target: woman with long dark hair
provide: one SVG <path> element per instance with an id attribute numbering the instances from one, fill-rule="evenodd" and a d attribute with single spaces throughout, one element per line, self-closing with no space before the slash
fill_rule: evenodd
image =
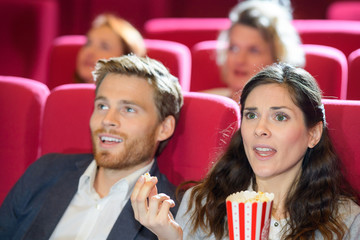
<path id="1" fill-rule="evenodd" d="M 314 78 L 305 70 L 284 64 L 276 64 L 266 68 L 253 77 L 244 87 L 241 97 L 241 127 L 234 135 L 226 151 L 201 182 L 187 191 L 184 196 L 176 217 L 176 223 L 167 213 L 172 201 L 163 195 L 155 195 L 154 183 L 138 184 L 134 189 L 132 201 L 136 218 L 145 226 L 158 235 L 159 239 L 223 239 L 228 237 L 225 199 L 230 194 L 244 190 L 251 190 L 275 193 L 273 205 L 269 239 L 360 239 L 360 207 L 356 204 L 357 194 L 347 183 L 342 174 L 340 163 L 328 134 L 324 107 L 321 101 L 321 92 Z M 149 205 L 145 200 L 150 197 Z M 159 209 L 158 213 L 153 209 Z"/>

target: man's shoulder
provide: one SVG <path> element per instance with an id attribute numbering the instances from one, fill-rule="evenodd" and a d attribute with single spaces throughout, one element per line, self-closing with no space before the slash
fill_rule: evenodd
<path id="1" fill-rule="evenodd" d="M 81 164 L 82 162 L 87 163 L 85 162 L 90 162 L 94 159 L 92 154 L 67 154 L 53 153 L 49 153 L 51 154 L 46 154 L 41 157 L 36 161 L 35 160 L 34 165 L 54 167 L 64 166 L 68 166 L 72 165 Z"/>
<path id="2" fill-rule="evenodd" d="M 47 154 L 41 157 L 36 161 L 27 169 L 26 173 L 33 175 L 41 175 L 43 176 L 52 175 L 56 173 L 60 174 L 64 172 L 71 171 L 79 169 L 84 169 L 90 164 L 93 159 L 93 154 L 66 154 L 50 153 L 52 154 Z"/>

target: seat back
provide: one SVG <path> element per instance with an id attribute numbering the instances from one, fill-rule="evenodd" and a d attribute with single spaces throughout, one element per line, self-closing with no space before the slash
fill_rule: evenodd
<path id="1" fill-rule="evenodd" d="M 225 18 L 157 18 L 155 19 L 151 19 L 146 22 L 144 26 L 144 34 L 146 38 L 155 39 L 159 39 L 172 41 L 179 42 L 185 45 L 191 49 L 196 43 L 209 40 L 216 40 L 221 30 L 226 29 L 230 27 L 230 23 L 229 19 Z"/>
<path id="2" fill-rule="evenodd" d="M 203 41 L 195 44 L 191 50 L 192 58 L 192 68 L 190 90 L 193 91 L 200 91 L 209 89 L 222 87 L 226 87 L 225 83 L 221 79 L 220 70 L 216 62 L 216 52 L 217 40 L 211 40 L 209 41 Z"/>
<path id="3" fill-rule="evenodd" d="M 360 153 L 359 149 L 360 139 L 359 137 L 360 133 L 360 127 L 358 119 L 360 118 L 360 101 L 336 100 L 325 99 L 323 102 L 325 106 L 326 118 L 331 139 L 335 147 L 335 149 L 345 168 L 345 175 L 355 189 L 360 190 Z"/>
<path id="4" fill-rule="evenodd" d="M 339 50 L 332 47 L 325 46 L 304 44 L 303 46 L 306 56 L 306 64 L 305 69 L 311 73 L 315 77 L 324 93 L 324 96 L 332 98 L 346 99 L 348 65 L 345 55 Z M 192 75 L 190 89 L 192 91 L 199 91 L 213 88 L 224 87 L 226 86 L 221 80 L 220 70 L 216 63 L 216 50 L 217 40 L 205 41 L 197 44 L 191 49 L 193 63 L 192 70 Z"/>
<path id="5" fill-rule="evenodd" d="M 54 152 L 61 153 L 87 153 L 92 152 L 91 134 L 90 131 L 89 122 L 93 109 L 95 94 L 95 84 L 85 83 L 81 84 L 66 84 L 58 87 L 52 90 L 46 102 L 42 127 L 41 140 L 41 155 Z"/>
<path id="6" fill-rule="evenodd" d="M 151 58 L 158 60 L 161 62 L 169 69 L 170 73 L 178 78 L 183 91 L 189 91 L 190 86 L 191 72 L 191 53 L 189 48 L 182 44 L 177 42 L 163 40 L 159 40 L 145 39 L 145 42 L 147 50 L 147 55 Z"/>
<path id="7" fill-rule="evenodd" d="M 349 69 L 348 82 L 347 95 L 347 99 L 354 100 L 360 100 L 360 48 L 350 54 L 348 58 Z"/>
<path id="8" fill-rule="evenodd" d="M 74 81 L 74 76 L 76 68 L 76 60 L 78 52 L 82 46 L 86 43 L 86 36 L 82 35 L 70 35 L 59 37 L 54 41 L 49 58 L 49 75 L 47 84 L 50 90 L 59 85 L 73 83 Z M 145 39 L 145 42 L 149 57 L 159 60 L 168 68 L 171 73 L 179 78 L 179 81 L 184 91 L 188 91 L 190 82 L 191 66 L 191 54 L 189 49 L 185 46 L 179 43 L 175 42 L 156 40 L 149 40 Z"/>
<path id="9" fill-rule="evenodd" d="M 0 130 L 2 137 L 0 140 L 0 158 L 1 162 L 0 185 L 0 205 L 3 200 L 10 189 L 31 163 L 37 159 L 38 154 L 41 120 L 46 99 L 49 93 L 47 86 L 40 82 L 34 80 L 16 77 L 0 76 L 0 102 L 2 114 L 0 116 L 1 125 Z"/>
<path id="10" fill-rule="evenodd" d="M 205 175 L 211 164 L 227 144 L 232 134 L 238 129 L 240 122 L 239 106 L 233 101 L 224 97 L 201 93 L 194 93 L 184 92 L 184 105 L 181 111 L 180 118 L 174 134 L 158 159 L 160 170 L 167 175 L 171 182 L 177 184 L 185 180 L 198 180 Z M 90 84 L 67 84 L 54 89 L 48 98 L 45 109 L 42 133 L 41 149 L 42 154 L 53 152 L 64 153 L 87 153 L 92 152 L 91 136 L 89 126 L 89 120 L 93 109 L 94 93 L 94 85 Z"/>
<path id="11" fill-rule="evenodd" d="M 240 122 L 240 110 L 238 105 L 232 100 L 225 97 L 202 93 L 189 92 L 184 94 L 184 105 L 181 111 L 180 118 L 173 136 L 159 157 L 159 167 L 168 177 L 172 183 L 176 185 L 186 180 L 199 180 L 205 176 L 213 163 L 225 148 L 234 132 L 239 128 Z"/>
<path id="12" fill-rule="evenodd" d="M 335 48 L 327 46 L 317 45 L 304 44 L 302 46 L 305 52 L 306 56 L 306 63 L 305 68 L 317 81 L 320 87 L 323 92 L 324 98 L 329 98 L 346 99 L 348 78 L 348 67 L 347 60 L 344 54 L 339 50 Z"/>
<path id="13" fill-rule="evenodd" d="M 57 33 L 57 0 L 40 1 L 28 0 L 2 0 L 0 3 L 0 30 L 2 37 L 0 37 L 0 50 L 1 54 L 0 63 L 0 75 L 15 76 L 33 79 L 42 82 L 46 82 L 47 61 L 48 54 L 51 44 Z"/>
<path id="14" fill-rule="evenodd" d="M 327 14 L 327 19 L 338 20 L 360 20 L 360 2 L 356 1 L 337 1 L 333 2 L 328 6 L 326 16 Z"/>
<path id="15" fill-rule="evenodd" d="M 350 53 L 359 48 L 360 36 L 360 21 L 332 20 L 319 19 L 317 20 L 304 20 L 296 19 L 292 22 L 299 33 L 303 44 L 315 44 L 329 46 L 336 48 L 342 51 L 345 55 L 347 57 Z"/>

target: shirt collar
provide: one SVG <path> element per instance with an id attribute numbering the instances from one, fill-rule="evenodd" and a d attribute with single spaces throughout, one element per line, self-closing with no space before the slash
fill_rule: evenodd
<path id="1" fill-rule="evenodd" d="M 137 170 L 126 177 L 122 179 L 121 179 L 112 186 L 110 190 L 109 195 L 111 194 L 122 190 L 125 183 L 127 186 L 127 191 L 126 198 L 129 198 L 131 194 L 132 190 L 136 183 L 136 182 L 140 176 L 147 172 L 149 172 L 152 167 L 154 163 L 154 158 L 151 162 L 142 168 Z M 79 179 L 78 190 L 79 193 L 93 194 L 97 194 L 94 188 L 94 183 L 97 170 L 98 167 L 95 160 L 93 160 Z"/>

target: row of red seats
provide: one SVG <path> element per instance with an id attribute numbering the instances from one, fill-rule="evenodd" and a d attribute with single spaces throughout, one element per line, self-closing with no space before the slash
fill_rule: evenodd
<path id="1" fill-rule="evenodd" d="M 78 0 L 74 1 L 64 0 L 1 0 L 0 5 L 0 31 L 4 37 L 0 39 L 0 49 L 2 53 L 0 60 L 0 75 L 12 75 L 31 78 L 42 82 L 46 81 L 47 58 L 50 47 L 54 38 L 60 35 L 69 34 L 85 34 L 89 27 L 92 19 L 99 13 L 109 11 L 118 14 L 127 19 L 147 35 L 147 31 L 144 25 L 149 19 L 163 17 L 226 17 L 229 9 L 237 3 L 233 0 L 220 3 L 216 0 L 190 0 L 181 2 L 164 0 L 154 0 L 146 2 L 137 0 L 122 4 L 118 1 L 110 0 Z M 326 3 L 307 3 L 292 0 L 295 18 L 311 18 L 311 14 L 307 17 L 303 15 L 313 11 L 317 13 L 324 10 L 333 0 L 327 2 L 325 7 L 318 5 Z M 349 9 L 356 11 L 358 2 L 354 1 L 350 3 Z M 211 38 L 199 39 L 202 40 L 214 40 L 219 32 L 215 31 Z M 303 41 L 307 44 L 317 44 L 328 45 L 322 43 Z M 181 30 L 181 25 L 176 24 L 172 26 Z M 304 7 L 311 8 L 299 14 Z M 348 41 L 340 41 L 341 44 L 348 45 Z M 346 29 L 357 27 L 349 25 Z M 212 25 L 212 20 L 205 25 Z M 199 12 L 199 5 L 203 11 Z M 192 37 L 187 38 L 194 42 Z M 321 18 L 321 15 L 314 18 Z M 324 25 L 320 23 L 320 28 Z M 180 35 L 179 39 L 184 38 Z M 197 25 L 196 21 L 193 25 Z"/>
<path id="2" fill-rule="evenodd" d="M 0 176 L 0 204 L 8 191 L 29 165 L 41 155 L 52 152 L 67 153 L 88 153 L 92 151 L 89 124 L 89 119 L 93 109 L 94 91 L 95 86 L 91 84 L 71 84 L 59 86 L 51 91 L 44 84 L 34 80 L 15 77 L 0 76 L 0 101 L 2 112 L 0 130 L 4 137 L 0 141 L 0 158 L 2 166 Z M 185 180 L 198 180 L 205 175 L 212 163 L 227 144 L 230 138 L 240 125 L 240 115 L 238 105 L 233 101 L 224 97 L 202 93 L 184 92 L 184 105 L 181 111 L 180 119 L 174 134 L 165 150 L 158 159 L 160 168 L 175 185 Z M 346 175 L 356 189 L 360 190 L 360 152 L 358 147 L 360 143 L 360 126 L 358 122 L 360 115 L 360 101 L 324 99 L 328 128 L 336 150 L 342 160 L 347 171 Z"/>
<path id="3" fill-rule="evenodd" d="M 3 136 L 0 141 L 0 159 L 2 168 L 0 174 L 0 204 L 12 186 L 30 164 L 40 156 L 49 152 L 68 153 L 87 153 L 92 152 L 89 123 L 89 119 L 93 109 L 95 84 L 71 84 L 59 86 L 51 91 L 44 84 L 37 81 L 23 78 L 0 76 L 0 109 L 2 109 L 0 131 Z M 227 143 L 234 131 L 239 128 L 240 116 L 238 105 L 228 98 L 208 94 L 184 92 L 184 103 L 176 130 L 167 147 L 158 159 L 160 168 L 174 184 L 178 184 L 184 180 L 199 180 L 207 171 L 211 163 Z"/>
<path id="4" fill-rule="evenodd" d="M 171 41 L 146 39 L 146 45 L 148 49 L 148 55 L 163 62 L 175 76 L 179 77 L 180 83 L 184 91 L 199 91 L 223 86 L 220 76 L 219 70 L 216 64 L 216 40 L 200 42 L 196 44 L 192 47 L 191 51 L 183 44 Z M 349 58 L 349 67 L 346 56 L 339 50 L 335 48 L 327 46 L 306 44 L 302 46 L 305 50 L 307 63 L 305 69 L 311 73 L 317 80 L 321 88 L 324 92 L 324 96 L 328 98 L 347 99 L 360 99 L 360 92 L 355 90 L 360 88 L 360 83 L 358 79 L 360 75 L 360 50 L 355 51 Z M 49 62 L 50 62 L 48 80 L 47 84 L 50 89 L 60 85 L 73 82 L 77 53 L 86 40 L 86 37 L 81 35 L 73 35 L 57 38 L 51 50 Z"/>

